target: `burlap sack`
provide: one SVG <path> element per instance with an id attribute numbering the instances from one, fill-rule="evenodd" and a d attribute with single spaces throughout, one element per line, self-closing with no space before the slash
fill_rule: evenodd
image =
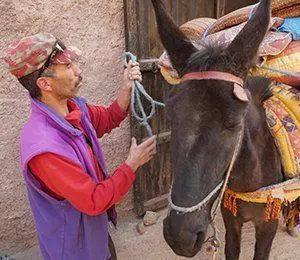
<path id="1" fill-rule="evenodd" d="M 279 10 L 281 10 L 290 6 L 292 6 L 298 4 L 299 4 L 299 0 L 274 0 L 272 4 L 272 9 L 276 11 Z"/>
<path id="2" fill-rule="evenodd" d="M 286 18 L 299 17 L 300 15 L 300 1 L 298 0 L 299 2 L 299 4 L 288 7 L 277 11 L 274 11 L 274 16 L 280 17 L 282 18 Z"/>
<path id="3" fill-rule="evenodd" d="M 201 39 L 201 38 L 203 34 L 209 26 L 210 27 L 216 20 L 217 19 L 209 18 L 199 18 L 190 21 L 180 26 L 181 29 L 184 33 L 190 40 L 195 41 Z"/>

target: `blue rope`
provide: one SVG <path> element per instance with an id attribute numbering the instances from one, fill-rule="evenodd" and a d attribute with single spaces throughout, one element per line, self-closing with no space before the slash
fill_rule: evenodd
<path id="1" fill-rule="evenodd" d="M 204 32 L 201 38 L 202 41 L 206 41 L 205 40 L 209 31 L 212 26 L 209 26 Z"/>
<path id="2" fill-rule="evenodd" d="M 248 20 L 251 20 L 252 19 L 254 15 L 255 7 L 257 7 L 258 4 L 254 4 L 256 5 L 253 5 L 250 11 L 249 18 Z"/>
<path id="3" fill-rule="evenodd" d="M 6 255 L 2 256 L 0 256 L 0 260 L 15 260 L 15 259 Z"/>
<path id="4" fill-rule="evenodd" d="M 148 122 L 154 115 L 156 111 L 155 112 L 156 105 L 164 107 L 165 106 L 163 103 L 153 100 L 153 99 L 146 91 L 143 86 L 139 81 L 135 80 L 134 80 L 132 88 L 131 99 L 131 110 L 133 115 L 139 123 L 142 126 L 146 127 L 147 134 L 149 137 L 153 135 L 152 129 L 149 122 Z M 149 115 L 147 115 L 143 107 L 141 99 L 141 95 L 142 95 L 150 102 L 151 106 L 151 110 Z M 129 52 L 125 52 L 124 57 L 124 66 L 127 67 L 128 65 L 127 58 L 129 58 L 132 62 L 136 62 L 137 60 L 136 56 Z M 137 101 L 137 107 L 139 111 L 136 110 L 135 104 Z"/>

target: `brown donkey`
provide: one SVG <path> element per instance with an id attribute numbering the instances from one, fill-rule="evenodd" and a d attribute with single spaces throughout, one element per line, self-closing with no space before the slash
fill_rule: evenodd
<path id="1" fill-rule="evenodd" d="M 270 95 L 268 90 L 270 83 L 267 79 L 248 77 L 248 71 L 254 63 L 260 45 L 268 29 L 271 11 L 271 0 L 261 0 L 253 17 L 228 47 L 216 46 L 205 46 L 200 50 L 196 49 L 170 17 L 162 0 L 151 0 L 154 6 L 160 38 L 169 55 L 174 67 L 184 79 L 182 83 L 174 87 L 166 101 L 166 109 L 171 122 L 172 131 L 171 138 L 171 154 L 174 179 L 170 199 L 171 210 L 164 221 L 164 235 L 165 239 L 175 253 L 182 256 L 191 257 L 198 253 L 204 243 L 208 226 L 212 220 L 211 213 L 213 204 L 221 190 L 227 171 L 231 171 L 227 186 L 232 190 L 238 192 L 250 192 L 269 185 L 281 182 L 283 178 L 281 170 L 280 156 L 267 126 L 263 103 Z M 241 232 L 243 223 L 250 221 L 254 224 L 256 231 L 256 239 L 254 260 L 268 259 L 272 243 L 278 227 L 278 220 L 264 222 L 263 218 L 265 205 L 238 201 L 238 213 L 236 218 L 226 209 L 222 207 L 222 214 L 226 229 L 226 259 L 231 260 L 238 259 L 240 254 Z"/>

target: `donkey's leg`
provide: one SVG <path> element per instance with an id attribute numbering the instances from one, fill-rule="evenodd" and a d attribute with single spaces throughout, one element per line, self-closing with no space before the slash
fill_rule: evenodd
<path id="1" fill-rule="evenodd" d="M 243 224 L 243 222 L 239 217 L 235 217 L 226 209 L 222 208 L 222 215 L 226 230 L 225 241 L 225 251 L 226 259 L 229 260 L 238 260 L 239 258 L 241 243 L 241 232 Z"/>
<path id="2" fill-rule="evenodd" d="M 276 234 L 278 226 L 278 220 L 272 220 L 268 222 L 266 222 L 260 221 L 255 223 L 256 237 L 255 251 L 254 260 L 268 260 L 273 240 Z"/>

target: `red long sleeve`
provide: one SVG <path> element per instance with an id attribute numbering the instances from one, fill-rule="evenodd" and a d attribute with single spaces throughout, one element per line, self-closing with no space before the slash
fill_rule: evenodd
<path id="1" fill-rule="evenodd" d="M 130 188 L 134 180 L 135 176 L 130 167 L 124 163 L 124 164 L 117 168 L 113 174 L 105 180 L 101 182 L 97 185 L 88 174 L 84 172 L 80 165 L 74 163 L 67 158 L 50 153 L 44 153 L 35 157 L 28 163 L 31 170 L 40 182 L 43 188 L 47 193 L 60 200 L 65 199 L 69 201 L 75 208 L 84 213 L 91 215 L 97 215 L 105 211 L 115 204 L 120 201 Z"/>
<path id="2" fill-rule="evenodd" d="M 103 175 L 95 157 L 91 147 L 87 144 L 89 153 L 100 181 L 101 182 L 97 185 L 88 174 L 83 171 L 82 167 L 69 159 L 52 153 L 44 153 L 37 156 L 30 160 L 28 164 L 31 171 L 41 184 L 43 190 L 52 197 L 58 200 L 68 200 L 74 207 L 80 211 L 90 215 L 96 215 L 106 211 L 112 206 L 121 200 L 124 195 L 128 192 L 134 180 L 135 175 L 129 166 L 124 163 L 108 178 L 104 180 Z M 107 108 L 100 106 L 87 105 L 90 117 L 99 138 L 121 124 L 119 123 L 127 117 L 127 112 L 122 111 L 116 100 Z M 81 124 L 81 111 L 74 102 L 68 101 L 69 113 L 65 118 L 70 124 L 79 129 L 85 134 Z"/>
<path id="3" fill-rule="evenodd" d="M 112 129 L 113 129 L 119 126 L 121 122 L 125 119 L 128 114 L 128 111 L 124 112 L 119 106 L 117 100 L 115 100 L 108 108 L 102 107 L 104 106 L 99 106 L 87 105 L 93 126 L 96 131 L 98 138 L 100 138 L 106 133 L 110 133 Z"/>

